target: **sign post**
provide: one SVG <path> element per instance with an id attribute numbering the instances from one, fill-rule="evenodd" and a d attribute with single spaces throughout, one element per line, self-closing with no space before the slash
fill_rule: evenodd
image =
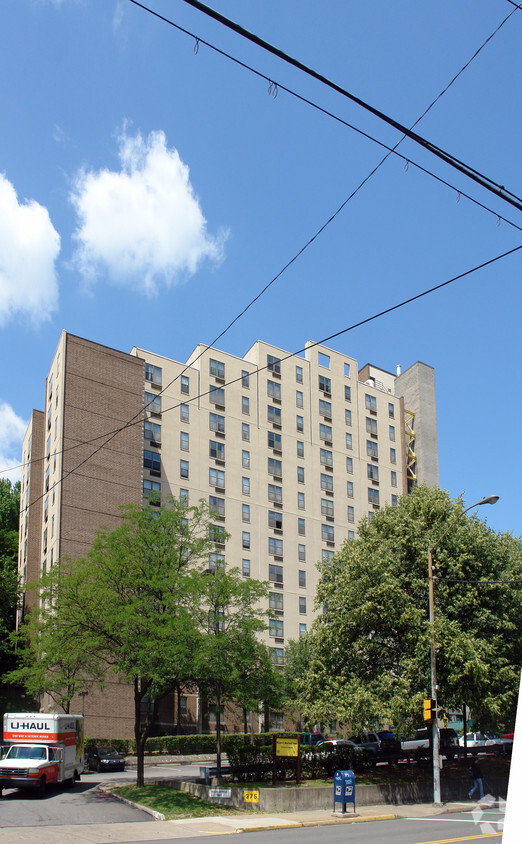
<path id="1" fill-rule="evenodd" d="M 301 769 L 300 746 L 301 741 L 300 736 L 289 738 L 278 737 L 273 735 L 273 765 L 272 784 L 275 785 L 277 780 L 277 758 L 297 758 L 296 781 L 298 785 L 300 781 Z"/>

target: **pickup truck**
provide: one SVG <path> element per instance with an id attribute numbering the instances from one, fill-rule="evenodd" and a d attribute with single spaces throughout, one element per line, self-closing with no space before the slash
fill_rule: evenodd
<path id="1" fill-rule="evenodd" d="M 349 738 L 356 749 L 365 751 L 371 764 L 379 762 L 387 762 L 391 763 L 408 758 L 408 754 L 404 752 L 401 746 L 401 742 L 397 740 L 392 732 L 385 730 L 380 731 L 362 732 Z"/>
<path id="2" fill-rule="evenodd" d="M 440 728 L 440 754 L 451 760 L 459 755 L 459 740 L 456 731 L 452 728 Z M 410 753 L 419 749 L 429 749 L 430 743 L 429 732 L 428 728 L 420 728 L 415 731 L 415 736 L 401 741 L 402 750 Z"/>

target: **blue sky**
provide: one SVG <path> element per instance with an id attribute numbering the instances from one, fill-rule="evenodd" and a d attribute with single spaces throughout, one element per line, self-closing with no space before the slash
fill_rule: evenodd
<path id="1" fill-rule="evenodd" d="M 0 380 L 0 469 L 19 463 L 21 437 L 33 407 L 43 408 L 43 381 L 62 329 L 128 352 L 134 344 L 183 361 L 199 342 L 209 343 L 308 241 L 382 158 L 382 148 L 281 90 L 273 98 L 265 82 L 125 0 L 6 0 L 0 7 L 2 103 L 0 142 L 0 328 L 4 368 Z M 437 4 L 348 0 L 241 0 L 212 0 L 213 7 L 404 124 L 411 125 L 511 11 L 512 15 L 422 121 L 416 131 L 518 195 L 522 193 L 520 174 L 522 75 L 519 71 L 522 16 L 507 0 L 441 0 Z M 295 351 L 522 244 L 522 231 L 496 218 L 499 214 L 522 228 L 522 214 L 409 141 L 402 142 L 402 154 L 454 185 L 454 190 L 392 155 L 319 237 L 218 344 L 240 356 L 258 338 Z M 470 504 L 493 492 L 501 495 L 497 506 L 479 511 L 493 529 L 520 535 L 520 329 L 520 251 L 398 311 L 331 341 L 331 347 L 391 371 L 421 359 L 436 371 L 441 486 Z M 385 143 L 396 144 L 399 134 L 342 97 L 220 26 L 180 0 L 149 0 L 152 9 Z M 492 212 L 473 204 L 457 191 L 467 192 Z"/>

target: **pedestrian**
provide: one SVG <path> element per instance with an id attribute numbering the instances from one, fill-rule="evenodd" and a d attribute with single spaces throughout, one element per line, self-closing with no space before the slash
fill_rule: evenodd
<path id="1" fill-rule="evenodd" d="M 471 777 L 473 781 L 473 787 L 468 794 L 470 799 L 477 789 L 479 789 L 480 799 L 484 798 L 483 781 L 483 774 L 481 769 L 476 759 L 474 759 L 469 769 Z"/>

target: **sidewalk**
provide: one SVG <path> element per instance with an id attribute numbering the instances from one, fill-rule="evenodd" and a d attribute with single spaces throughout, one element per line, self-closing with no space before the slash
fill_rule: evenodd
<path id="1" fill-rule="evenodd" d="M 161 841 L 179 838 L 195 838 L 210 835 L 265 830 L 389 820 L 400 817 L 425 817 L 470 809 L 477 804 L 469 802 L 447 804 L 437 809 L 431 804 L 389 806 L 367 806 L 359 808 L 356 815 L 348 813 L 343 817 L 328 810 L 321 810 L 274 814 L 244 814 L 165 821 L 149 821 L 134 823 L 66 825 L 47 827 L 21 827 L 0 829 L 0 844 L 71 844 L 126 844 L 130 842 Z"/>

